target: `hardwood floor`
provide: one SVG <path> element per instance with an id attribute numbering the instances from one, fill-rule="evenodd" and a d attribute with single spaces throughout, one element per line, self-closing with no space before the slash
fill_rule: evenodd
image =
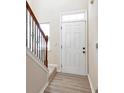
<path id="1" fill-rule="evenodd" d="M 92 93 L 91 90 L 90 85 L 88 79 L 88 77 L 86 76 L 82 76 L 69 74 L 61 73 L 57 73 L 55 77 L 45 90 L 44 93 Z"/>

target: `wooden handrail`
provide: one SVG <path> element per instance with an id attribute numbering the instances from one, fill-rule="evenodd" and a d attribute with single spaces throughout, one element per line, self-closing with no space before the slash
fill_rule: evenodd
<path id="1" fill-rule="evenodd" d="M 32 10 L 27 1 L 26 2 L 26 7 L 33 19 L 37 25 L 45 40 L 46 40 L 46 37 L 44 33 L 41 28 L 39 23 Z"/>
<path id="2" fill-rule="evenodd" d="M 27 1 L 26 2 L 26 8 L 30 14 L 30 15 L 37 26 L 42 35 L 44 39 L 46 44 L 46 48 L 45 53 L 46 51 L 45 55 L 46 53 L 45 58 L 44 64 L 47 68 L 48 66 L 48 51 L 47 47 L 48 41 L 48 36 L 45 36 L 45 35 L 41 28 L 39 23 L 32 10 Z M 27 38 L 27 37 L 26 36 L 26 38 Z M 27 43 L 26 44 L 27 46 Z M 38 46 L 38 45 L 37 44 L 37 46 Z"/>
<path id="3" fill-rule="evenodd" d="M 47 68 L 48 66 L 48 58 L 47 60 L 48 56 L 48 46 L 47 48 L 48 40 L 48 36 L 46 36 L 46 56 L 45 61 L 46 59 L 45 64 Z"/>

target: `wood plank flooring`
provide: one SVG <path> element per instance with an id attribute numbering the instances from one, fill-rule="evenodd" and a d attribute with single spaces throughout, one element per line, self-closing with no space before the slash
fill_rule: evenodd
<path id="1" fill-rule="evenodd" d="M 91 90 L 90 85 L 88 79 L 88 77 L 86 76 L 82 76 L 69 74 L 61 73 L 57 73 L 55 77 L 45 90 L 44 93 L 92 93 Z"/>

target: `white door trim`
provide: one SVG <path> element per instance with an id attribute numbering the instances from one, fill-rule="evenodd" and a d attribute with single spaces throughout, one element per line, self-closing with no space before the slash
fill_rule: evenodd
<path id="1" fill-rule="evenodd" d="M 61 30 L 62 24 L 62 16 L 68 14 L 82 13 L 83 11 L 85 14 L 85 18 L 86 19 L 82 20 L 86 22 L 86 73 L 88 73 L 88 58 L 87 60 L 88 56 L 88 50 L 87 52 L 88 48 L 88 31 L 87 26 L 88 28 L 87 23 L 87 10 L 85 9 L 81 10 L 71 11 L 64 12 L 61 12 L 60 15 L 60 23 L 59 27 L 60 35 L 60 62 L 58 66 L 59 66 L 59 71 L 62 72 L 62 66 L 61 68 L 62 60 L 62 51 L 61 47 L 62 43 L 62 28 Z"/>

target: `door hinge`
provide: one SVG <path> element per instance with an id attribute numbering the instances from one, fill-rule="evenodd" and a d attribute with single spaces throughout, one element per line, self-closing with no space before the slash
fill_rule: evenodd
<path id="1" fill-rule="evenodd" d="M 62 46 L 61 44 L 61 48 L 62 50 Z"/>
<path id="2" fill-rule="evenodd" d="M 61 69 L 63 67 L 61 63 Z"/>
<path id="3" fill-rule="evenodd" d="M 61 29 L 62 31 L 62 27 L 61 25 Z"/>

